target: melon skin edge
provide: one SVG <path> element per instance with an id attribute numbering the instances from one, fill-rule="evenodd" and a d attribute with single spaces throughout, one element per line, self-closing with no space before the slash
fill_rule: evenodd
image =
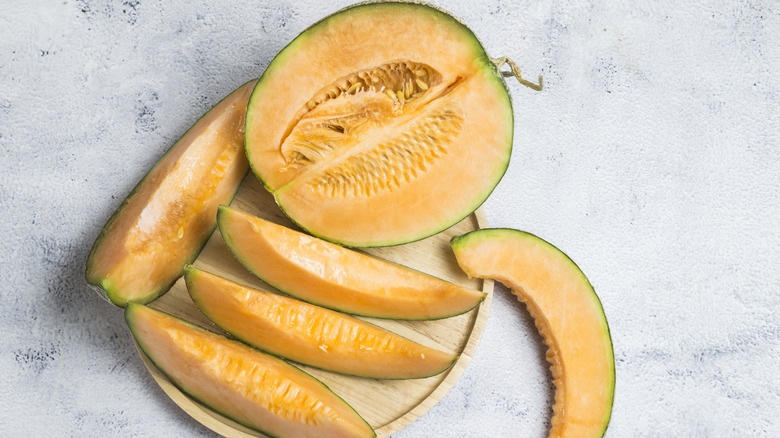
<path id="1" fill-rule="evenodd" d="M 273 194 L 276 203 L 289 219 L 306 232 L 321 239 L 345 246 L 356 248 L 387 247 L 400 245 L 425 239 L 451 227 L 466 218 L 480 207 L 489 197 L 507 172 L 513 147 L 514 127 L 514 113 L 512 99 L 506 82 L 500 70 L 487 54 L 482 43 L 468 26 L 452 14 L 439 6 L 422 1 L 365 1 L 344 7 L 312 24 L 300 33 L 272 59 L 264 73 L 260 77 L 249 100 L 246 118 L 246 153 L 251 171 L 269 192 Z M 284 66 L 286 58 L 291 55 L 310 39 L 318 29 L 328 24 L 329 21 L 359 10 L 376 7 L 389 8 L 400 7 L 417 8 L 420 14 L 432 14 L 456 24 L 463 33 L 468 35 L 472 43 L 470 48 L 474 53 L 475 63 L 479 65 L 483 75 L 490 77 L 489 85 L 496 87 L 505 101 L 509 125 L 507 134 L 506 157 L 501 167 L 496 169 L 491 177 L 492 183 L 471 198 L 468 206 L 453 211 L 451 215 L 413 234 L 396 235 L 390 238 L 365 240 L 350 240 L 348 236 L 336 237 L 306 224 L 306 217 L 297 217 L 279 200 L 286 186 L 273 189 L 263 177 L 261 171 L 257 166 L 258 158 L 254 158 L 248 139 L 252 137 L 253 125 L 253 102 L 263 99 L 264 79 L 268 73 Z"/>
<path id="2" fill-rule="evenodd" d="M 391 280 L 368 282 L 351 282 L 339 283 L 329 279 L 315 275 L 311 271 L 299 269 L 287 258 L 276 251 L 283 245 L 270 245 L 266 239 L 253 240 L 248 236 L 235 235 L 234 228 L 238 224 L 252 226 L 252 221 L 259 221 L 258 229 L 262 231 L 266 226 L 282 229 L 286 227 L 261 219 L 227 206 L 219 206 L 217 214 L 217 221 L 221 236 L 229 250 L 240 264 L 262 281 L 289 296 L 332 310 L 349 314 L 376 318 L 400 320 L 432 320 L 448 318 L 466 313 L 478 307 L 484 300 L 488 293 L 469 289 L 443 280 L 408 267 L 376 259 L 326 241 L 320 242 L 340 252 L 357 256 L 350 260 L 350 265 L 355 266 L 362 259 L 380 263 L 400 275 L 407 273 L 424 280 L 425 283 L 408 279 L 407 282 Z M 355 307 L 348 302 L 331 300 L 326 297 L 318 297 L 308 291 L 333 291 L 332 295 L 345 296 L 356 291 L 371 291 L 376 289 L 377 284 L 390 288 L 398 287 L 405 284 L 412 287 L 422 295 L 427 291 L 450 287 L 475 294 L 472 298 L 466 298 L 467 305 L 444 313 L 431 302 L 430 306 L 433 311 L 421 312 L 419 308 L 404 307 L 404 303 L 400 300 L 394 303 L 373 301 L 370 308 L 363 306 Z M 281 272 L 290 268 L 297 269 L 299 276 L 292 281 L 285 278 L 272 278 L 272 274 Z M 262 256 L 250 256 L 246 249 L 259 249 L 266 250 Z M 304 233 L 288 229 L 291 234 L 305 236 Z M 456 300 L 463 301 L 464 297 L 460 293 Z M 430 277 L 431 282 L 424 279 Z"/>
<path id="3" fill-rule="evenodd" d="M 137 333 L 138 327 L 136 313 L 146 313 L 150 312 L 160 314 L 175 321 L 183 326 L 210 336 L 220 338 L 226 343 L 237 345 L 256 354 L 271 357 L 282 364 L 292 372 L 300 375 L 307 379 L 315 382 L 325 391 L 334 397 L 341 405 L 340 407 L 347 408 L 365 428 L 368 433 L 366 437 L 377 437 L 372 427 L 365 421 L 355 409 L 339 396 L 332 391 L 327 385 L 305 371 L 284 361 L 277 357 L 257 350 L 238 341 L 223 337 L 189 322 L 178 318 L 166 313 L 135 302 L 129 302 L 124 310 L 124 317 L 136 344 L 143 354 L 174 386 L 200 404 L 227 418 L 252 430 L 257 431 L 274 438 L 285 438 L 285 436 L 274 434 L 256 425 L 240 419 L 228 412 L 215 408 L 208 401 L 194 394 L 192 390 L 181 384 L 178 379 L 167 370 L 160 366 L 154 355 L 148 354 L 149 348 Z"/>
<path id="4" fill-rule="evenodd" d="M 184 388 L 177 380 L 172 378 L 161 368 L 153 357 L 148 354 L 145 346 L 140 340 L 135 337 L 136 324 L 134 320 L 133 312 L 143 308 L 145 305 L 133 302 L 129 302 L 126 306 L 124 312 L 125 321 L 133 335 L 133 339 L 137 346 L 154 366 L 177 388 L 198 403 L 207 407 L 217 413 L 248 428 L 266 433 L 257 429 L 256 427 L 234 418 L 227 413 L 213 408 L 206 401 L 201 398 L 194 396 L 188 388 Z M 182 323 L 196 329 L 201 329 L 201 328 L 182 319 Z M 273 437 L 275 435 L 268 435 Z"/>
<path id="5" fill-rule="evenodd" d="M 397 362 L 392 366 L 387 366 L 401 356 L 400 352 L 388 353 L 386 357 L 377 357 L 375 362 L 381 364 L 387 372 L 381 372 L 365 363 L 360 372 L 351 372 L 343 368 L 324 365 L 318 362 L 315 357 L 307 357 L 303 355 L 295 355 L 297 349 L 302 352 L 309 345 L 293 343 L 293 349 L 285 349 L 282 345 L 260 341 L 251 333 L 268 330 L 267 317 L 246 307 L 240 307 L 232 310 L 235 320 L 232 324 L 227 313 L 214 304 L 222 302 L 233 306 L 237 299 L 230 296 L 237 293 L 259 296 L 276 296 L 276 294 L 255 290 L 210 273 L 202 271 L 187 265 L 184 276 L 189 294 L 198 308 L 215 324 L 233 337 L 254 348 L 272 355 L 278 356 L 294 362 L 332 372 L 360 377 L 387 380 L 405 380 L 431 377 L 450 370 L 458 360 L 458 356 L 420 345 L 402 336 L 362 320 L 356 320 L 361 324 L 393 336 L 399 342 L 403 343 L 408 348 L 421 348 L 427 359 L 432 360 L 433 356 L 446 357 L 446 361 L 439 359 L 439 368 L 431 368 L 428 372 L 400 373 L 402 362 Z M 321 307 L 279 295 L 275 305 L 286 305 L 294 308 L 298 303 L 304 309 Z M 346 323 L 355 318 L 322 307 L 323 315 L 333 314 L 337 317 L 344 317 L 340 322 Z M 241 327 L 247 327 L 253 318 L 263 322 L 250 329 Z M 328 343 L 327 338 L 319 341 L 330 350 L 334 345 Z M 350 360 L 349 355 L 345 355 L 342 360 Z M 318 331 L 317 337 L 323 335 L 323 331 Z M 358 355 L 363 353 L 355 351 L 351 354 Z"/>
<path id="6" fill-rule="evenodd" d="M 218 102 L 204 114 L 172 145 L 166 151 L 133 188 L 108 219 L 95 240 L 85 263 L 85 279 L 88 285 L 105 300 L 119 307 L 125 307 L 128 301 L 107 277 L 95 278 L 90 275 L 94 261 L 95 255 L 107 236 L 112 230 L 112 226 L 133 198 L 144 186 L 155 172 L 177 148 L 182 140 L 195 130 L 199 128 L 201 123 L 211 115 L 212 111 L 228 100 L 234 97 L 246 87 L 253 87 L 258 79 L 252 79 L 237 88 Z M 205 246 L 216 227 L 216 219 L 214 219 L 209 229 L 204 232 L 199 242 L 190 249 L 189 257 L 181 265 L 178 276 L 172 278 L 170 282 L 146 293 L 142 298 L 134 301 L 144 304 L 155 300 L 166 293 L 183 274 L 185 265 L 193 262 Z M 224 202 L 228 203 L 232 201 L 239 189 L 243 176 L 238 181 L 229 197 Z M 244 177 L 249 171 L 248 165 L 243 173 Z"/>
<path id="7" fill-rule="evenodd" d="M 491 278 L 504 284 L 525 304 L 548 348 L 546 358 L 550 363 L 556 389 L 550 437 L 602 437 L 606 432 L 611 417 L 616 379 L 614 355 L 611 335 L 602 304 L 586 276 L 571 258 L 550 243 L 530 233 L 506 228 L 495 228 L 474 231 L 451 239 L 451 245 L 461 268 L 469 277 Z M 555 304 L 551 308 L 549 296 L 545 302 L 540 288 L 522 288 L 518 283 L 523 281 L 510 266 L 499 266 L 502 261 L 515 265 L 531 257 L 517 256 L 522 252 L 533 255 L 550 256 L 532 260 L 540 265 L 524 270 L 531 277 L 536 276 L 547 279 L 551 285 L 558 281 L 573 281 L 579 287 L 577 297 L 581 300 L 573 304 L 571 296 L 567 296 L 566 309 L 584 303 L 585 307 L 575 309 L 577 314 L 564 311 L 560 312 L 573 318 L 590 310 L 592 314 L 583 331 L 596 336 L 585 344 L 589 352 L 593 351 L 599 367 L 593 380 L 583 379 L 582 373 L 577 375 L 585 386 L 592 381 L 600 380 L 601 387 L 589 392 L 585 397 L 596 397 L 596 401 L 589 404 L 570 402 L 581 395 L 576 393 L 579 387 L 576 381 L 568 381 L 566 373 L 567 369 L 573 374 L 587 367 L 584 363 L 563 362 L 570 354 L 561 355 L 561 348 L 571 348 L 565 341 L 565 334 L 557 333 L 551 325 L 560 319 L 554 314 L 562 306 Z M 588 422 L 579 421 L 583 409 L 595 411 Z M 578 335 L 583 324 L 567 331 Z M 539 285 L 539 281 L 529 280 L 526 286 Z M 574 410 L 579 410 L 572 415 L 580 417 L 576 421 L 568 418 Z M 567 409 L 571 403 L 575 407 Z"/>
<path id="8" fill-rule="evenodd" d="M 406 5 L 416 5 L 425 7 L 440 14 L 461 25 L 477 43 L 483 59 L 485 67 L 494 73 L 507 98 L 510 110 L 511 124 L 514 128 L 514 114 L 511 94 L 505 80 L 498 67 L 491 61 L 489 56 L 486 52 L 482 43 L 473 31 L 463 22 L 454 15 L 441 7 L 425 1 L 415 0 L 411 1 L 363 1 L 342 8 L 315 22 L 300 33 L 281 50 L 273 58 L 264 72 L 258 78 L 248 102 L 247 110 L 245 132 L 248 137 L 252 127 L 250 123 L 253 99 L 261 99 L 259 93 L 255 93 L 262 85 L 263 79 L 266 74 L 276 68 L 278 63 L 283 63 L 286 54 L 294 52 L 297 46 L 304 43 L 310 36 L 310 31 L 324 25 L 329 19 L 340 14 L 356 8 L 378 5 L 391 5 L 395 4 Z M 260 175 L 259 171 L 254 167 L 250 149 L 246 148 L 246 152 L 251 171 L 269 192 L 274 193 L 268 185 Z M 479 205 L 474 208 L 473 212 L 490 196 L 491 190 Z M 507 160 L 502 177 L 508 169 L 509 159 Z M 380 246 L 389 246 L 400 245 L 401 243 L 382 245 Z M 421 240 L 428 236 L 424 236 L 416 240 Z M 462 219 L 469 215 L 465 214 Z"/>

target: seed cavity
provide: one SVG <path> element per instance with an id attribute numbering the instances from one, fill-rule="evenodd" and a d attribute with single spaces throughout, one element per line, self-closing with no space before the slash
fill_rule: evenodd
<path id="1" fill-rule="evenodd" d="M 285 162 L 285 169 L 298 169 L 313 164 L 357 143 L 354 127 L 365 124 L 370 118 L 375 125 L 389 122 L 404 111 L 405 106 L 419 98 L 432 87 L 441 83 L 442 75 L 429 65 L 411 61 L 394 61 L 369 69 L 358 71 L 334 81 L 329 85 L 319 90 L 298 112 L 289 125 L 279 149 Z M 386 100 L 381 102 L 376 99 Z"/>
<path id="2" fill-rule="evenodd" d="M 431 163 L 447 153 L 447 145 L 455 138 L 462 128 L 463 118 L 454 108 L 444 107 L 420 118 L 412 120 L 401 135 L 388 141 L 380 142 L 376 147 L 351 156 L 327 169 L 308 183 L 312 189 L 323 195 L 334 197 L 368 197 L 380 192 L 392 190 L 407 182 L 417 178 L 425 172 Z"/>
<path id="3" fill-rule="evenodd" d="M 408 61 L 394 61 L 369 69 L 356 72 L 336 80 L 316 93 L 313 98 L 308 101 L 306 107 L 300 110 L 294 122 L 298 121 L 304 114 L 329 100 L 362 92 L 375 92 L 383 88 L 391 91 L 396 94 L 400 89 L 405 95 L 405 89 L 409 86 L 409 95 L 413 94 L 421 90 L 425 91 L 432 86 L 438 85 L 441 81 L 441 74 L 431 67 L 423 63 Z"/>

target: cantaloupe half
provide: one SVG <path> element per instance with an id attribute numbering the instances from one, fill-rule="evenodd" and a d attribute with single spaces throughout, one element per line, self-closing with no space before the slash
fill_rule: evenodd
<path id="1" fill-rule="evenodd" d="M 314 305 L 282 296 L 245 287 L 218 276 L 188 266 L 185 270 L 185 278 L 189 294 L 200 310 L 212 321 L 226 331 L 244 342 L 269 353 L 301 363 L 339 373 L 381 379 L 404 379 L 428 377 L 443 372 L 455 362 L 456 356 L 419 344 L 359 319 Z"/>
<path id="2" fill-rule="evenodd" d="M 182 320 L 140 304 L 129 303 L 125 311 L 126 321 L 137 343 L 146 356 L 182 391 L 215 411 L 244 425 L 275 437 L 315 438 L 330 437 L 356 438 L 376 436 L 371 427 L 345 402 L 315 378 L 280 359 L 200 328 Z"/>
<path id="3" fill-rule="evenodd" d="M 221 234 L 229 249 L 246 268 L 268 284 L 294 297 L 325 307 L 348 313 L 381 318 L 415 320 L 444 318 L 464 313 L 476 307 L 485 298 L 485 293 L 448 282 L 426 274 L 363 254 L 256 217 L 229 207 L 221 206 L 218 212 L 218 223 Z"/>
<path id="4" fill-rule="evenodd" d="M 308 28 L 278 54 L 265 71 L 254 90 L 249 103 L 246 124 L 246 148 L 251 167 L 289 217 L 313 235 L 348 246 L 388 246 L 418 240 L 452 226 L 479 207 L 503 176 L 510 158 L 514 126 L 511 102 L 500 74 L 473 33 L 453 16 L 426 4 L 388 2 L 355 5 L 330 16 Z"/>
<path id="5" fill-rule="evenodd" d="M 531 234 L 511 229 L 483 229 L 453 238 L 451 244 L 460 267 L 471 277 L 492 278 L 506 285 L 527 306 L 548 348 L 547 359 L 550 363 L 556 389 L 550 437 L 599 437 L 603 435 L 610 419 L 614 395 L 615 371 L 612 343 L 606 318 L 600 301 L 587 278 L 571 259 L 551 244 Z"/>
<path id="6" fill-rule="evenodd" d="M 231 201 L 248 170 L 248 166 L 243 147 L 246 106 L 255 81 L 251 81 L 236 90 L 211 109 L 178 140 L 139 183 L 111 216 L 94 243 L 86 263 L 86 280 L 105 298 L 121 308 L 129 301 L 146 303 L 165 293 L 182 274 L 184 266 L 195 259 L 215 228 L 217 206 Z"/>

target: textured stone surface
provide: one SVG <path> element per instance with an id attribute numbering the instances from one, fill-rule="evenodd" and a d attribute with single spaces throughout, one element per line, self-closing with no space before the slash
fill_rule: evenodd
<path id="1" fill-rule="evenodd" d="M 617 392 L 609 437 L 670 436 L 780 436 L 780 271 L 775 267 L 780 256 L 780 7 L 773 1 L 707 2 L 582 2 L 438 1 L 475 30 L 492 56 L 508 55 L 516 59 L 529 77 L 544 74 L 546 89 L 539 94 L 510 82 L 516 113 L 516 147 L 508 173 L 485 206 L 491 225 L 524 229 L 544 237 L 568 253 L 588 275 L 600 295 L 611 326 L 617 363 Z M 160 391 L 137 356 L 119 311 L 98 298 L 83 282 L 83 266 L 88 250 L 103 223 L 140 177 L 203 112 L 238 85 L 260 74 L 277 51 L 315 20 L 347 4 L 343 1 L 191 2 L 69 0 L 13 2 L 0 12 L 0 394 L 0 436 L 213 436 L 211 432 L 188 417 Z M 461 380 L 435 408 L 396 437 L 470 437 L 545 436 L 552 397 L 541 342 L 523 308 L 500 288 L 479 351 Z"/>

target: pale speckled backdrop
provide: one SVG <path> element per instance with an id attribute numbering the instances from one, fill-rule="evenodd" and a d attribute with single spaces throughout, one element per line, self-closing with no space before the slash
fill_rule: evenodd
<path id="1" fill-rule="evenodd" d="M 543 73 L 547 87 L 539 94 L 510 82 L 516 113 L 515 151 L 507 174 L 485 206 L 491 225 L 525 229 L 552 241 L 578 262 L 599 292 L 612 329 L 617 365 L 617 392 L 608 437 L 669 437 L 780 436 L 780 175 L 780 6 L 776 1 L 682 2 L 436 1 L 472 27 L 492 56 L 510 55 L 530 77 Z M 345 1 L 268 2 L 55 0 L 5 3 L 0 14 L 0 367 L 0 436 L 213 436 L 211 432 L 189 418 L 160 391 L 137 356 L 119 310 L 101 300 L 83 284 L 83 263 L 100 227 L 140 177 L 203 112 L 238 85 L 260 74 L 276 52 L 309 24 L 349 3 Z M 541 342 L 523 308 L 499 288 L 477 356 L 457 385 L 435 408 L 396 437 L 544 437 L 550 418 L 551 389 Z"/>

